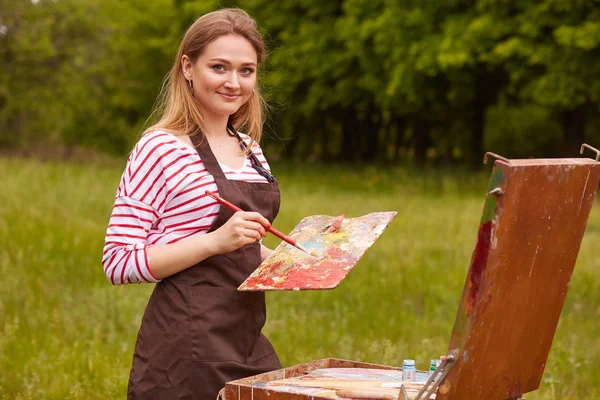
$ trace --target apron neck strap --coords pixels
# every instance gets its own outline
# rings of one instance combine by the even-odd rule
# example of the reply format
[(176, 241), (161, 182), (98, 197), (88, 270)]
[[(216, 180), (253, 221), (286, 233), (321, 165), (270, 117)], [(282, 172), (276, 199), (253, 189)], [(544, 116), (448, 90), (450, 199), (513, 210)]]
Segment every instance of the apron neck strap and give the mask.
[(201, 132), (198, 132), (189, 136), (195, 148), (199, 155), (202, 162), (207, 170), (213, 177), (218, 178), (226, 179), (222, 169), (220, 166), (218, 161), (214, 155), (207, 140), (203, 138)]
[(234, 127), (230, 119), (227, 124), (227, 130), (229, 135), (237, 138), (241, 148), (246, 154), (247, 151), (251, 160), (252, 167), (256, 170), (258, 174), (262, 176), (270, 183), (274, 183), (275, 179), (273, 175), (267, 170), (263, 167), (261, 163), (250, 148), (249, 150), (248, 147), (244, 140), (242, 139), (237, 131)]
[[(221, 167), (220, 166), (210, 147), (207, 140), (203, 136), (199, 130), (198, 132), (189, 136), (208, 172), (215, 176), (226, 179)], [(229, 135), (237, 139), (242, 151), (246, 152), (248, 149), (248, 154), (251, 160), (252, 166), (255, 170), (269, 182), (274, 183), (275, 179), (273, 175), (263, 167), (261, 163), (251, 150), (246, 148), (248, 146), (229, 122), (227, 128)]]

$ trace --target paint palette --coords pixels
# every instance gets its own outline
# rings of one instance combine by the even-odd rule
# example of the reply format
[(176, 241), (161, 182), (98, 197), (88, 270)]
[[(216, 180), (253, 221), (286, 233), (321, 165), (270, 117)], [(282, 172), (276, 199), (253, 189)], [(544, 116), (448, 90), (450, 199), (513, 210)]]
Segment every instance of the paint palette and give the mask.
[(354, 218), (345, 218), (340, 229), (335, 232), (327, 233), (328, 228), (332, 223), (335, 217), (322, 215), (306, 217), (296, 226), (289, 236), (306, 247), (315, 256), (309, 255), (283, 241), (274, 251), (242, 284), (237, 290), (244, 291), (318, 290), (335, 288), (342, 281), (395, 217), (397, 212), (377, 212)]

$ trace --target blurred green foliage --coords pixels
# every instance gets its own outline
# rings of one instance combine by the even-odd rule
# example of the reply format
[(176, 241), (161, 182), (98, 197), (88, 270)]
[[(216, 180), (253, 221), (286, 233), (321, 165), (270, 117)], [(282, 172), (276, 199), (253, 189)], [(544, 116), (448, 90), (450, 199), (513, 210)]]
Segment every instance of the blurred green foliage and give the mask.
[(34, 0), (0, 0), (0, 148), (58, 148), (68, 151), (80, 146), (120, 155), (128, 152), (144, 125), (185, 30), (200, 15), (220, 7), (242, 7), (257, 19), (271, 54), (261, 71), (262, 84), (273, 109), (267, 125), (265, 146), (271, 159), (333, 160), (388, 163), (443, 164), (479, 164), (485, 148), (510, 157), (574, 155), (583, 141), (598, 145), (600, 135), (594, 128), (600, 121), (600, 2), (596, 0), (553, 0), (531, 1), (487, 0), (404, 1), (388, 0), (230, 0), (214, 1), (168, 0)]

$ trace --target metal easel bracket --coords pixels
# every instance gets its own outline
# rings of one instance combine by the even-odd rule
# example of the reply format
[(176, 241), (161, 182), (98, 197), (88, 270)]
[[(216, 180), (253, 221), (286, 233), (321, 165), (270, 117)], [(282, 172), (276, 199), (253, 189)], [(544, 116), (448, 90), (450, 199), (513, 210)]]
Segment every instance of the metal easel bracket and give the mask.
[(586, 148), (596, 153), (595, 161), (599, 161), (600, 159), (600, 151), (597, 149), (591, 146), (584, 143), (581, 147), (580, 150), (580, 154), (582, 154), (584, 153), (584, 149), (586, 149)]
[(488, 195), (492, 195), (499, 196), (505, 193), (501, 187), (497, 187), (488, 192)]
[(431, 395), (435, 392), (442, 383), (458, 359), (459, 353), (459, 349), (454, 349), (449, 351), (445, 358), (440, 365), (417, 394), (414, 400), (425, 400), (429, 399)]
[(510, 160), (504, 157), (499, 155), (492, 152), (486, 152), (484, 156), (483, 163), (486, 164), (487, 164), (488, 160), (488, 157), (492, 157), (496, 159), (504, 162), (508, 164), (510, 164)]

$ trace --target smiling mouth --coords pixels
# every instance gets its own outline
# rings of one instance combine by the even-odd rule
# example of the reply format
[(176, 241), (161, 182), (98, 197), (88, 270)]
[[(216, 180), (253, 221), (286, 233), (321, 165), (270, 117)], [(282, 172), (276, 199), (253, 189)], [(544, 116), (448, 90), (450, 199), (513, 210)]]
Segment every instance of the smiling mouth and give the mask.
[(217, 92), (218, 94), (227, 99), (235, 99), (239, 97), (241, 96), (238, 94), (233, 95), (231, 94), (225, 94)]

